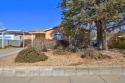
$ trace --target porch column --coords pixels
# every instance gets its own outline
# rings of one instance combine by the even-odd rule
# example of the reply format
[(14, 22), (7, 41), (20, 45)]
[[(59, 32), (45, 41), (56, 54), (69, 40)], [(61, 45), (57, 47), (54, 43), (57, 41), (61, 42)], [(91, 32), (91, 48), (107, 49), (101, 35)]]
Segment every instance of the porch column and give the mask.
[(33, 48), (33, 44), (34, 38), (32, 33), (32, 41), (31, 39), (32, 46)]
[(22, 39), (20, 38), (22, 38), (20, 34), (19, 44), (21, 48), (21, 43)]
[(23, 48), (25, 48), (25, 42), (24, 35), (25, 35), (23, 31)]
[(4, 37), (4, 32), (2, 32), (2, 48), (4, 49), (5, 48), (4, 41), (5, 40)]

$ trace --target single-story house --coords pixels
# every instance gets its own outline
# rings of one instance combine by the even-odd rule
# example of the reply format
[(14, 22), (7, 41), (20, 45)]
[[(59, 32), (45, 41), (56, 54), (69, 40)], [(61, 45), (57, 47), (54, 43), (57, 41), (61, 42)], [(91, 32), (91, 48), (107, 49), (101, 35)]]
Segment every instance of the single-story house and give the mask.
[(25, 44), (24, 39), (24, 35), (27, 34), (27, 33), (20, 30), (10, 30), (4, 29), (6, 30), (0, 30), (0, 47), (5, 48), (5, 46), (13, 46), (20, 47), (22, 45), (24, 48), (24, 42)]
[(47, 39), (51, 40), (54, 39), (56, 35), (58, 35), (62, 36), (63, 28), (64, 27), (56, 26), (58, 27), (54, 27), (46, 30), (40, 30), (42, 29), (38, 30), (40, 29), (28, 31), (29, 34), (30, 32), (30, 35), (26, 35), (25, 34), (24, 39), (34, 39), (32, 40), (40, 38)]

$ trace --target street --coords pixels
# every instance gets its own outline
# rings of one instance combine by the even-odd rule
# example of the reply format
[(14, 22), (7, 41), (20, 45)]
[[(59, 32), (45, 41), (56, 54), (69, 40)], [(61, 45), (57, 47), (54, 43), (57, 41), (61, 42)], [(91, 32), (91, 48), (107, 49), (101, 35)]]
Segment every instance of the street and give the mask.
[(72, 76), (70, 77), (0, 77), (0, 83), (125, 83), (125, 76)]

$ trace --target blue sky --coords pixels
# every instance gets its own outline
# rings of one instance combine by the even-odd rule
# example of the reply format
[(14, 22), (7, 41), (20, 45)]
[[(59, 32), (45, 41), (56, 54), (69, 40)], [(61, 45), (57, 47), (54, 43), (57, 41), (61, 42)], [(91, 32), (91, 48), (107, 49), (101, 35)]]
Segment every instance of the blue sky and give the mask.
[(53, 27), (59, 25), (61, 21), (61, 10), (58, 8), (56, 8), (58, 4), (59, 1), (60, 3), (60, 0), (0, 0), (0, 25), (6, 26), (4, 27), (10, 30), (22, 30), (26, 31), (34, 29), (45, 29)]

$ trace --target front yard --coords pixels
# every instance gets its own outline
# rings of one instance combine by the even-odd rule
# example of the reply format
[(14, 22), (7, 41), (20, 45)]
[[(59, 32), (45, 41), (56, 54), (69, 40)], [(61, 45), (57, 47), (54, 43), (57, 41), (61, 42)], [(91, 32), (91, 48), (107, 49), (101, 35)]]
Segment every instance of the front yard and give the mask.
[(61, 55), (53, 54), (53, 51), (44, 52), (48, 57), (49, 58), (45, 61), (43, 61), (32, 63), (16, 63), (15, 60), (16, 56), (11, 56), (0, 60), (0, 66), (78, 66), (78, 65), (80, 66), (85, 65), (100, 66), (112, 66), (121, 65), (125, 65), (125, 55), (119, 51), (118, 50), (115, 50), (111, 51), (102, 51), (100, 52), (109, 56), (111, 56), (111, 59), (109, 59), (97, 60), (86, 58), (84, 58), (84, 59), (80, 57), (83, 53), (84, 52), (75, 52), (77, 53), (66, 52), (66, 54), (65, 55)]

